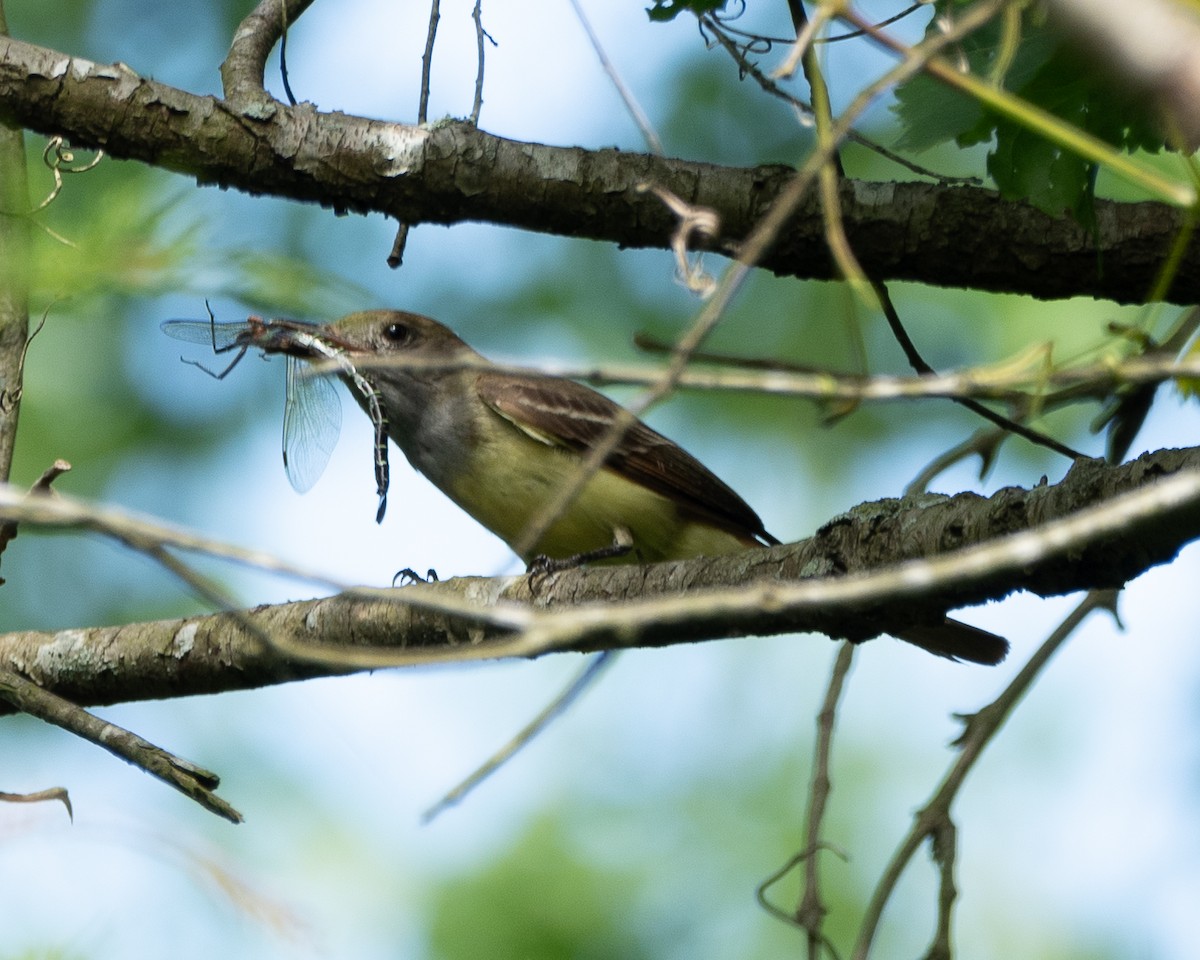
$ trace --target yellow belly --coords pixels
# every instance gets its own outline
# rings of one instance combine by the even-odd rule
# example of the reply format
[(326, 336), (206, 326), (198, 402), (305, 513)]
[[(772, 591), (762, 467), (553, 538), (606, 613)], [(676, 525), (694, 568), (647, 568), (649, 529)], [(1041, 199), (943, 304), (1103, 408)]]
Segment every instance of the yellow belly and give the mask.
[[(633, 535), (633, 551), (609, 562), (649, 562), (732, 553), (751, 544), (726, 531), (682, 516), (672, 501), (607, 469), (601, 469), (584, 487), (577, 498), (551, 526), (534, 547), (521, 553), (526, 562), (539, 555), (567, 558), (612, 545), (619, 527)], [(459, 474), (446, 492), (468, 513), (515, 549), (533, 523), (539, 520), (556, 493), (572, 480), (581, 458), (573, 452), (548, 445), (513, 431), (506, 438), (503, 451), (484, 443), (475, 452), (471, 469)]]

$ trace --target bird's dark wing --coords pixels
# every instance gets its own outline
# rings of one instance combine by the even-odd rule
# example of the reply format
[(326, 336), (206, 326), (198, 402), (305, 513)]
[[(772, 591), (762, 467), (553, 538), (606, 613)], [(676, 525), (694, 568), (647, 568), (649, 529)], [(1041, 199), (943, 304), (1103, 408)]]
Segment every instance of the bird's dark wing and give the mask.
[[(772, 544), (780, 542), (766, 531), (760, 518), (736, 493), (696, 459), (673, 442), (635, 418), (605, 462), (608, 468), (678, 504), (683, 511), (736, 535)], [(605, 438), (620, 416), (628, 414), (613, 401), (586, 386), (561, 378), (482, 372), (477, 381), (479, 395), (490, 408), (529, 435), (542, 442), (584, 453)]]

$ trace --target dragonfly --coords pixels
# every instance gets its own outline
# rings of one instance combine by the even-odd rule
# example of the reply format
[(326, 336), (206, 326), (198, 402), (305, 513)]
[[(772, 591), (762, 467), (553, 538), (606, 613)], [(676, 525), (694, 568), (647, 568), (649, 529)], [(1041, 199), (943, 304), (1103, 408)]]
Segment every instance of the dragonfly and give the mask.
[(341, 431), (342, 407), (331, 378), (301, 370), (301, 361), (329, 361), (361, 397), (374, 428), (373, 462), (379, 502), (375, 521), (382, 522), (386, 510), (389, 475), (387, 426), (375, 388), (344, 355), (320, 338), (318, 326), (286, 319), (266, 319), (254, 316), (240, 322), (216, 322), (210, 313), (210, 320), (167, 320), (160, 325), (164, 333), (179, 341), (209, 345), (215, 355), (233, 354), (232, 360), (218, 373), (198, 361), (181, 358), (186, 363), (196, 366), (217, 379), (224, 379), (253, 347), (265, 354), (284, 353), (287, 357), (282, 446), (283, 462), (290, 485), (300, 494), (312, 488), (324, 471)]

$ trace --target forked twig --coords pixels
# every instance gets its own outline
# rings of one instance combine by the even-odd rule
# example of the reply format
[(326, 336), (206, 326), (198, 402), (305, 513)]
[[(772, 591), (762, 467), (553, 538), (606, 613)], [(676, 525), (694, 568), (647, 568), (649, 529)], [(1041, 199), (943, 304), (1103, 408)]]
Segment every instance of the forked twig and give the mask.
[[(756, 895), (760, 905), (777, 917), (804, 930), (807, 935), (808, 953), (811, 960), (816, 960), (822, 947), (837, 955), (833, 944), (821, 931), (827, 908), (821, 898), (818, 867), (818, 854), (829, 847), (821, 838), (821, 827), (831, 787), (829, 768), (836, 711), (853, 658), (854, 644), (843, 643), (832, 668), (826, 695), (817, 717), (817, 736), (813, 760), (813, 773), (809, 794), (804, 847), (757, 888)], [(802, 897), (794, 912), (789, 914), (766, 899), (767, 890), (802, 863), (805, 865)]]
[(852, 960), (866, 960), (879, 925), (883, 911), (905, 869), (926, 838), (934, 839), (934, 855), (939, 864), (941, 880), (937, 932), (929, 954), (933, 956), (949, 956), (950, 915), (955, 897), (953, 877), (955, 836), (949, 810), (968, 774), (1016, 706), (1059, 648), (1090, 613), (1098, 609), (1114, 610), (1117, 591), (1092, 591), (1056, 628), (995, 701), (965, 719), (964, 733), (954, 742), (960, 749), (959, 755), (926, 805), (917, 813), (913, 827), (901, 842), (875, 888), (862, 921)]

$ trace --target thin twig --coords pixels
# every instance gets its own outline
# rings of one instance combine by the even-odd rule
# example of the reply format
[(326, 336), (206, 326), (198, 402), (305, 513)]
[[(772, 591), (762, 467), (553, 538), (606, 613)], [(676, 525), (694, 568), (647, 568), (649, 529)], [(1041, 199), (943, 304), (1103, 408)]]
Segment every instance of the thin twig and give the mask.
[[(909, 376), (848, 374), (770, 358), (744, 358), (695, 350), (689, 355), (692, 360), (724, 365), (726, 369), (689, 367), (672, 375), (669, 368), (634, 364), (607, 364), (588, 367), (542, 364), (534, 370), (525, 365), (488, 361), (438, 360), (416, 362), (407, 358), (366, 359), (355, 364), (360, 370), (478, 368), (524, 374), (534, 373), (580, 380), (599, 385), (657, 386), (665, 375), (671, 375), (674, 387), (706, 390), (763, 393), (845, 403), (876, 402), (923, 399), (980, 398), (1045, 410), (1067, 402), (1108, 398), (1114, 390), (1139, 385), (1200, 378), (1200, 355), (1176, 359), (1162, 351), (1056, 370), (1048, 370), (1046, 349), (1040, 346), (1019, 356), (957, 371)], [(651, 350), (674, 354), (676, 347), (639, 335), (637, 344)], [(336, 365), (312, 364), (313, 374), (336, 371)]]
[(475, 25), (477, 49), (477, 71), (472, 109), (469, 120), (473, 126), (478, 126), (483, 100), (483, 96), (485, 65), (485, 38), (495, 46), (495, 41), (487, 32), (482, 25), (481, 6), (482, 0), (476, 0), (472, 14), (472, 19)]
[[(812, 105), (784, 89), (775, 81), (769, 77), (743, 53), (727, 34), (729, 29), (727, 24), (715, 22), (708, 17), (701, 17), (700, 21), (738, 65), (739, 69), (754, 80), (763, 91), (785, 102), (804, 116), (812, 116)], [(981, 185), (980, 178), (972, 176), (952, 176), (939, 173), (914, 162), (855, 130), (850, 129), (844, 138), (916, 174), (946, 185), (960, 184)]]
[[(997, 412), (969, 397), (956, 397), (953, 401), (999, 427), (1047, 449), (1073, 460), (1083, 456), (1083, 454), (1045, 434)], [(874, 287), (889, 327), (913, 369), (923, 376), (936, 376), (936, 371), (925, 361), (907, 332), (892, 301), (886, 286), (881, 282), (875, 282)]]
[[(949, 810), (968, 773), (1051, 658), (1086, 617), (1096, 609), (1113, 609), (1116, 591), (1092, 591), (1056, 628), (997, 699), (966, 719), (964, 734), (956, 742), (960, 753), (929, 801), (917, 814), (912, 829), (900, 844), (876, 886), (861, 924), (852, 960), (866, 960), (886, 905), (907, 865), (925, 840), (950, 823)], [(953, 849), (940, 849), (943, 874), (953, 868)], [(943, 891), (938, 903), (948, 911), (954, 900)], [(949, 930), (949, 919), (939, 913), (938, 931)]]
[[(431, 71), (433, 54), (440, 17), (440, 0), (431, 0), (430, 13), (426, 41), (422, 58), (421, 84), (420, 88), (417, 121), (419, 125), (427, 123), (431, 84)], [(408, 221), (399, 221), (391, 249), (385, 260), (390, 269), (398, 269), (402, 264), (411, 226)]]
[(55, 800), (63, 803), (71, 820), (73, 821), (73, 810), (68, 791), (61, 787), (56, 787), (28, 793), (22, 793), (0, 792), (0, 801), (12, 803), (31, 803)]
[(410, 230), (410, 223), (402, 220), (398, 225), (392, 247), (386, 259), (386, 263), (390, 268), (395, 269), (402, 265), (408, 237)]
[(957, 854), (957, 825), (947, 816), (931, 828), (930, 839), (931, 856), (938, 868), (939, 880), (936, 929), (933, 942), (925, 955), (925, 960), (948, 960), (952, 957), (951, 934), (954, 904), (957, 899), (958, 892), (954, 877)]
[[(744, 38), (768, 51), (775, 45), (791, 44), (795, 42), (795, 36), (779, 37), (755, 33), (730, 26), (730, 21), (741, 15), (742, 11), (738, 11), (735, 15), (727, 19), (716, 13), (705, 15), (719, 23), (726, 32)], [(922, 8), (928, 6), (928, 2), (916, 2), (900, 12), (875, 23), (874, 27), (879, 28), (893, 24)], [(829, 37), (814, 38), (813, 44), (819, 45), (835, 43), (863, 36), (865, 31), (856, 30)], [(798, 5), (798, 0), (789, 0), (789, 8)]]
[[(801, 64), (805, 78), (809, 85), (813, 103), (813, 116), (817, 118), (824, 116), (827, 126), (832, 124), (832, 112), (827, 85), (818, 58), (815, 47), (810, 44), (805, 48), (801, 57)], [(802, 0), (788, 0), (788, 5), (798, 43), (800, 39), (811, 27)], [(835, 181), (845, 175), (844, 169), (837, 144), (826, 144), (827, 149), (831, 151), (829, 159), (824, 166), (823, 170), (832, 166), (837, 175)]]
[(287, 64), (286, 53), (288, 34), (287, 12), (285, 7), (281, 6), (279, 11), (281, 22), (279, 43), (280, 47), (280, 54), (279, 65), (282, 84), (290, 105), (297, 106), (297, 101), (291, 88)]
[[(830, 157), (821, 167), (818, 174), (818, 188), (827, 247), (837, 265), (842, 278), (856, 298), (871, 307), (875, 305), (871, 296), (872, 289), (846, 235), (841, 206), (840, 185), (844, 172), (837, 143), (832, 137), (833, 114), (827, 85), (814, 48), (810, 46), (803, 53), (802, 66), (812, 94), (814, 119), (818, 146)], [(865, 372), (867, 368), (866, 350), (856, 314), (852, 308), (848, 312), (849, 339), (857, 371)], [(789, 4), (799, 37), (808, 24), (800, 0), (790, 0)], [(838, 415), (850, 412), (845, 407)]]
[(417, 120), (418, 124), (425, 124), (428, 119), (428, 107), (430, 95), (432, 59), (440, 17), (440, 0), (431, 0), (429, 20), (426, 41), (422, 58), (421, 82)]
[[(59, 458), (54, 464), (43, 473), (30, 489), (30, 493), (36, 495), (44, 495), (50, 493), (52, 482), (59, 476), (71, 469), (70, 463)], [(19, 524), (13, 519), (2, 519), (0, 523), (0, 555), (4, 552), (8, 545), (18, 534)], [(0, 586), (4, 583), (4, 579), (0, 577)]]
[[(913, 13), (929, 5), (927, 0), (921, 0), (915, 3), (893, 15), (882, 20), (872, 23), (876, 30), (896, 23)], [(818, 38), (814, 43), (821, 44), (831, 44), (861, 37), (865, 35), (866, 31), (861, 29), (857, 29), (830, 37)]]
[(609, 58), (582, 8), (580, 0), (570, 0), (572, 7), (594, 50), (602, 66), (621, 98), (627, 111), (635, 122), (652, 153), (660, 156), (664, 156), (664, 148), (647, 115), (641, 107), (632, 91), (625, 82)]
[(243, 816), (214, 793), (220, 781), (216, 774), (160, 748), (129, 731), (100, 719), (82, 708), (40, 687), (31, 681), (10, 671), (0, 669), (0, 696), (22, 711), (66, 730), (103, 748), (154, 776), (191, 798), (208, 810), (234, 823), (243, 822)]
[(340, 589), (346, 586), (331, 576), (287, 563), (266, 552), (243, 548), (151, 520), (112, 507), (93, 504), (70, 496), (32, 497), (10, 486), (0, 485), (0, 516), (19, 522), (54, 528), (90, 530), (119, 539), (140, 551), (144, 544), (164, 545), (217, 557), (237, 563)]
[(788, 4), (796, 27), (796, 37), (784, 62), (773, 72), (776, 79), (791, 77), (811, 49), (817, 35), (821, 28), (835, 16), (840, 2), (819, 4), (815, 15), (811, 19), (806, 17), (798, 0), (789, 0)]
[(822, 933), (823, 920), (827, 910), (821, 898), (819, 876), (819, 852), (822, 848), (821, 830), (827, 802), (831, 789), (829, 766), (837, 708), (845, 681), (853, 661), (854, 645), (843, 642), (833, 666), (826, 695), (817, 717), (817, 735), (806, 825), (804, 887), (801, 900), (796, 909), (796, 920), (807, 932), (809, 958), (817, 960), (822, 946), (829, 946), (828, 938)]
[(603, 670), (615, 663), (615, 652), (607, 651), (593, 657), (579, 675), (501, 748), (467, 777), (447, 793), (435, 804), (426, 810), (422, 816), (422, 823), (429, 823), (446, 810), (459, 803), (523, 749), (527, 746), (599, 679)]

